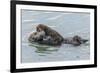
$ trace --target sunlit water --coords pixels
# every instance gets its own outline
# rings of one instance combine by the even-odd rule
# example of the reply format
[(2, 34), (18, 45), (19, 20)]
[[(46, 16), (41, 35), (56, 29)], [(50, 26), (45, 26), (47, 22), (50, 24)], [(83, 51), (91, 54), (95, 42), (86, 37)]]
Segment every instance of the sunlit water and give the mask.
[(75, 46), (67, 44), (62, 44), (61, 46), (57, 47), (43, 45), (35, 44), (37, 43), (32, 44), (28, 42), (28, 37), (31, 32), (36, 31), (36, 26), (40, 23), (44, 24), (52, 28), (53, 29), (54, 29), (58, 32), (64, 37), (71, 37), (69, 36), (74, 37), (72, 36), (77, 35), (81, 36), (81, 37), (89, 40), (90, 34), (90, 14), (88, 13), (80, 13), (64, 12), (58, 12), (42, 11), (36, 11), (26, 10), (22, 10), (21, 13), (21, 20), (22, 20), (21, 22), (22, 30), (21, 34), (22, 38), (21, 43), (22, 41), (21, 52), (21, 58), (22, 63), (40, 62), (44, 62), (59, 61), (69, 61), (74, 60), (72, 61), (77, 60), (86, 60), (90, 59), (90, 46), (88, 41), (86, 44), (83, 44), (79, 46)]

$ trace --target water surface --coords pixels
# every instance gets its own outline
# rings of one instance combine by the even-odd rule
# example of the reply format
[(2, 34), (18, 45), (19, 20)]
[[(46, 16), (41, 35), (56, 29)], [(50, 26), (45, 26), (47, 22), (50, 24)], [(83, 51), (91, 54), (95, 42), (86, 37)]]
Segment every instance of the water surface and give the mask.
[(53, 29), (54, 29), (58, 32), (64, 37), (68, 37), (76, 35), (82, 36), (81, 37), (89, 40), (90, 38), (90, 14), (88, 13), (65, 12), (61, 12), (47, 11), (28, 10), (21, 10), (21, 26), (22, 32), (21, 30), (21, 35), (22, 41), (21, 39), (22, 44), (21, 49), (21, 59), (22, 63), (40, 62), (45, 62), (60, 61), (83, 60), (89, 60), (90, 58), (90, 46), (88, 41), (86, 44), (83, 44), (79, 46), (75, 46), (67, 44), (64, 44), (58, 47), (49, 46), (36, 44), (37, 43), (32, 44), (28, 42), (28, 37), (31, 32), (36, 31), (36, 27), (39, 23), (44, 24), (52, 28)]

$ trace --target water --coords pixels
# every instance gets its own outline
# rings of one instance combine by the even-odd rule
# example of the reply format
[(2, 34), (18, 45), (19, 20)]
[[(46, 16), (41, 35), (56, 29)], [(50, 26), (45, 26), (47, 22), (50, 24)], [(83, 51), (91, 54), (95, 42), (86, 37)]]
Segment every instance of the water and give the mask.
[(22, 29), (21, 33), (22, 38), (21, 42), (22, 42), (21, 52), (22, 56), (21, 54), (21, 59), (22, 63), (26, 63), (39, 62), (46, 62), (59, 61), (63, 61), (80, 60), (89, 60), (90, 58), (90, 46), (88, 41), (86, 44), (83, 44), (79, 46), (75, 46), (67, 44), (64, 44), (58, 47), (49, 46), (36, 44), (37, 43), (32, 44), (28, 42), (28, 37), (31, 32), (36, 31), (36, 26), (40, 23), (44, 24), (52, 28), (53, 29), (54, 29), (58, 32), (64, 37), (68, 37), (76, 35), (82, 36), (81, 37), (89, 40), (90, 38), (90, 14), (88, 13), (82, 13), (66, 12), (62, 12), (46, 11), (38, 11), (26, 10), (22, 10), (21, 13), (21, 23)]

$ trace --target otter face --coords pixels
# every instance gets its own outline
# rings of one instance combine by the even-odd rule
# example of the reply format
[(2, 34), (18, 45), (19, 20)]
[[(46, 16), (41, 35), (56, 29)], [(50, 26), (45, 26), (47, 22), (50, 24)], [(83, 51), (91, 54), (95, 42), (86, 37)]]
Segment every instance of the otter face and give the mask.
[(45, 37), (45, 32), (41, 31), (42, 32), (34, 32), (31, 34), (30, 35), (28, 40), (31, 42), (35, 42), (43, 40), (44, 35)]

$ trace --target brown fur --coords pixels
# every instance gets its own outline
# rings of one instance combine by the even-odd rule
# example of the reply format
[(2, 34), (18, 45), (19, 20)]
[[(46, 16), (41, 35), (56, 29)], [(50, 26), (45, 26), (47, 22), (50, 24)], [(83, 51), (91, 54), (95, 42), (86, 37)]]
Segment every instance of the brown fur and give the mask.
[(39, 24), (36, 29), (38, 33), (39, 32), (44, 31), (46, 36), (50, 36), (52, 39), (52, 44), (57, 45), (61, 44), (63, 40), (63, 37), (57, 32), (49, 27), (42, 24)]

